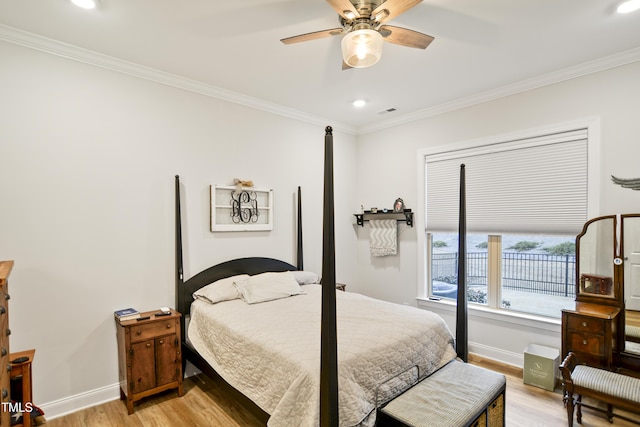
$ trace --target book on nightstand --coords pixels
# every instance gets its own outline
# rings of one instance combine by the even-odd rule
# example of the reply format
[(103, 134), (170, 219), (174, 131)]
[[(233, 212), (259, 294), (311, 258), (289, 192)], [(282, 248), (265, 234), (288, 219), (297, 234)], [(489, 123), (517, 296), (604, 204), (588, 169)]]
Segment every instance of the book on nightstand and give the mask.
[(114, 312), (114, 317), (119, 320), (122, 321), (130, 320), (135, 319), (140, 317), (140, 315), (138, 311), (132, 308), (128, 308), (126, 309), (118, 310)]

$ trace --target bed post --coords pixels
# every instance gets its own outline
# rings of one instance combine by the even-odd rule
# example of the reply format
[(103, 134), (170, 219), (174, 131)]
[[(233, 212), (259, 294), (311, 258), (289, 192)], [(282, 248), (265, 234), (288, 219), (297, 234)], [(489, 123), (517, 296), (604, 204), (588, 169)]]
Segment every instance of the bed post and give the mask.
[(321, 337), (320, 420), (320, 427), (337, 427), (339, 423), (338, 406), (337, 341), (336, 312), (335, 246), (333, 175), (333, 143), (332, 128), (328, 125), (325, 130), (325, 158), (324, 181), (323, 220), (322, 288)]
[(465, 179), (465, 164), (460, 164), (460, 185), (459, 218), (458, 264), (457, 278), (458, 280), (456, 320), (456, 346), (457, 356), (465, 362), (468, 362), (467, 335), (467, 308), (466, 275), (466, 202)]
[(179, 176), (175, 175), (175, 227), (176, 261), (176, 276), (175, 287), (176, 309), (184, 315), (181, 318), (181, 327), (182, 337), (184, 340), (184, 330), (185, 314), (183, 311), (184, 307), (183, 288), (183, 261), (182, 244), (181, 221), (180, 198), (180, 187)]
[(303, 271), (303, 250), (302, 227), (302, 213), (301, 192), (301, 188), (302, 187), (298, 186), (297, 209), (297, 255), (296, 266), (298, 270)]

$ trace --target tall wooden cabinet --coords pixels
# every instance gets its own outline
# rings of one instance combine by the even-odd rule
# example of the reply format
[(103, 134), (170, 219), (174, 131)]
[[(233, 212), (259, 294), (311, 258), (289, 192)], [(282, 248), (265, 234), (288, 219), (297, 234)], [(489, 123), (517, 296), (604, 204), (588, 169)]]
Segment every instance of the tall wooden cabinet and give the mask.
[(172, 310), (170, 315), (160, 316), (158, 311), (141, 313), (141, 320), (135, 319), (122, 322), (116, 319), (121, 399), (125, 400), (129, 414), (134, 413), (133, 402), (148, 396), (163, 391), (176, 388), (179, 396), (183, 396), (182, 379), (182, 367), (180, 321), (181, 313)]
[[(0, 398), (2, 403), (11, 402), (10, 389), (10, 369), (9, 334), (10, 336), (8, 309), (9, 294), (8, 291), (8, 278), (13, 267), (14, 261), (0, 261)], [(4, 409), (4, 404), (0, 410), (0, 426), (10, 426), (10, 412)]]

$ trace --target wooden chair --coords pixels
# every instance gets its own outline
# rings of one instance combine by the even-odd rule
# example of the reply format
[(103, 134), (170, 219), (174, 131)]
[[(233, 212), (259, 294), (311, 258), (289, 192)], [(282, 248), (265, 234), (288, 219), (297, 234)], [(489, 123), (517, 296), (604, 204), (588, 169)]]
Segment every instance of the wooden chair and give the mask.
[[(576, 419), (578, 423), (582, 423), (582, 414), (581, 410), (583, 406), (606, 414), (609, 421), (615, 416), (640, 425), (638, 420), (631, 419), (613, 412), (613, 407), (640, 414), (640, 379), (597, 368), (579, 364), (575, 353), (569, 352), (559, 368), (562, 374), (563, 401), (567, 409), (568, 426), (572, 427), (574, 408), (576, 408)], [(582, 397), (589, 397), (607, 404), (607, 410), (583, 403)]]

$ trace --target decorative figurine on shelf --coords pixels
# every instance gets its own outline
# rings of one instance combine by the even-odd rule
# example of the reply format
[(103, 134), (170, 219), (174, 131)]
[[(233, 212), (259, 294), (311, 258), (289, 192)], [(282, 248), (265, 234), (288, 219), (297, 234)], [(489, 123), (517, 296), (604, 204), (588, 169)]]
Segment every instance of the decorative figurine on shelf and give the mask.
[(253, 187), (254, 185), (252, 180), (243, 180), (236, 178), (234, 178), (233, 182), (236, 187), (236, 191), (238, 192), (242, 191), (243, 187)]
[(402, 198), (398, 198), (395, 200), (393, 212), (404, 212), (404, 203)]

